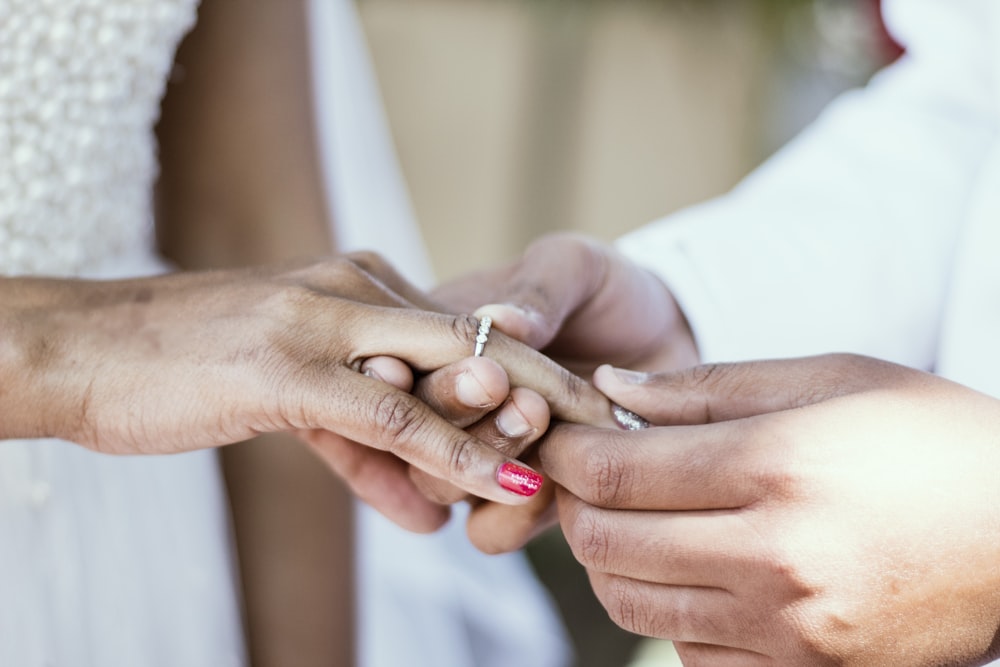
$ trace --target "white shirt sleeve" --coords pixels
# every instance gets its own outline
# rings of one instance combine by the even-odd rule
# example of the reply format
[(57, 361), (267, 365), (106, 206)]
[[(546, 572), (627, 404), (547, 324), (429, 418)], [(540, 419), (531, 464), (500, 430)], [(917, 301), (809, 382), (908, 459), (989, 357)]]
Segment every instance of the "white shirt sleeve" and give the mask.
[(725, 196), (658, 221), (619, 240), (620, 248), (632, 259), (656, 272), (671, 289), (691, 323), (703, 361), (796, 356), (835, 351), (859, 352), (923, 368), (932, 368), (953, 258), (964, 221), (965, 208), (985, 156), (997, 133), (995, 97), (982, 93), (993, 89), (992, 73), (968, 43), (968, 58), (957, 57), (963, 50), (935, 46), (916, 50), (876, 77), (866, 89), (842, 95), (807, 130)]

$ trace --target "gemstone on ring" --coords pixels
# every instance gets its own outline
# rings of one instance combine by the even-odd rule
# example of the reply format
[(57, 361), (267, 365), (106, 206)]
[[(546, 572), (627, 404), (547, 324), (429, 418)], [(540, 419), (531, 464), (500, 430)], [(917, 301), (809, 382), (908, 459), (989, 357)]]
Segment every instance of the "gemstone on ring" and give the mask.
[(492, 325), (492, 320), (490, 316), (485, 316), (479, 320), (478, 333), (475, 339), (475, 343), (474, 356), (478, 357), (482, 356)]

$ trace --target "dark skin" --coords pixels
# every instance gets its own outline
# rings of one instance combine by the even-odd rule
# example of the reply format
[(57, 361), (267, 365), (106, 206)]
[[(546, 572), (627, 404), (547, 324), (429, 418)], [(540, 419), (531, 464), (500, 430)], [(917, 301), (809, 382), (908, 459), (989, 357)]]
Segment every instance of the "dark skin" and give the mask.
[[(430, 532), (447, 520), (447, 508), (424, 496), (410, 473), (410, 464), (477, 497), (509, 506), (525, 506), (537, 489), (510, 482), (534, 473), (512, 458), (532, 444), (547, 427), (549, 412), (561, 419), (608, 425), (612, 414), (606, 397), (544, 356), (498, 332), (490, 337), (489, 358), (470, 356), (478, 325), (476, 318), (421, 309), (422, 296), (374, 255), (334, 256), (317, 260), (287, 259), (332, 252), (314, 150), (303, 3), (212, 2), (203, 5), (200, 23), (178, 54), (178, 76), (167, 92), (160, 131), (162, 166), (158, 221), (162, 251), (184, 270), (165, 275), (109, 281), (20, 277), (0, 277), (0, 388), (0, 439), (59, 438), (105, 454), (168, 454), (240, 443), (264, 434), (298, 434), (357, 495), (406, 528)], [(256, 664), (352, 664), (350, 506), (332, 477), (292, 441), (270, 435), (226, 456), (245, 586), (250, 652)], [(528, 421), (526, 430), (507, 434), (499, 423), (513, 409)], [(414, 373), (421, 379), (412, 395)]]
[[(158, 132), (162, 169), (158, 192), (157, 235), (162, 252), (184, 269), (241, 267), (334, 252), (316, 165), (304, 1), (238, 3), (224, 0), (202, 1), (197, 24), (178, 50), (175, 75), (165, 97)], [(354, 665), (353, 584), (352, 500), (341, 482), (302, 443), (288, 434), (270, 434), (221, 452), (231, 502), (243, 587), (249, 652), (253, 665)]]
[[(609, 403), (596, 390), (540, 355), (497, 333), (491, 336), (489, 357), (469, 358), (476, 322), (473, 318), (366, 309), (354, 300), (391, 308), (434, 307), (375, 256), (365, 255), (310, 264), (288, 258), (333, 253), (326, 204), (317, 169), (303, 1), (240, 3), (210, 0), (202, 4), (198, 24), (177, 54), (178, 75), (167, 91), (159, 132), (162, 165), (157, 224), (161, 250), (184, 269), (258, 267), (236, 277), (223, 273), (164, 280), (167, 291), (206, 288), (207, 306), (191, 333), (175, 339), (183, 349), (203, 332), (198, 328), (220, 316), (236, 319), (237, 327), (209, 337), (212, 343), (243, 347), (236, 368), (240, 374), (276, 358), (315, 355), (316, 367), (281, 386), (298, 398), (320, 379), (321, 414), (299, 423), (298, 412), (251, 425), (252, 429), (293, 431), (312, 445), (312, 452), (287, 435), (274, 433), (223, 451), (243, 580), (249, 648), (254, 665), (352, 665), (353, 655), (351, 501), (331, 469), (359, 496), (405, 528), (431, 532), (447, 520), (448, 510), (406, 462), (414, 462), (480, 497), (514, 504), (527, 502), (498, 487), (493, 473), (503, 460), (524, 450), (545, 431), (549, 418), (548, 401), (557, 417), (610, 425)], [(240, 318), (264, 308), (264, 322), (278, 325), (272, 344), (292, 334), (293, 347), (276, 351), (266, 335), (247, 329)], [(412, 388), (412, 368), (423, 373), (412, 401), (385, 400), (387, 390), (360, 381), (359, 370), (407, 392)], [(370, 392), (375, 414), (359, 429), (348, 406), (365, 407), (359, 397)], [(500, 427), (502, 417), (515, 414), (527, 422), (525, 431), (512, 434)], [(170, 302), (158, 296), (153, 306), (162, 307), (175, 328)], [(425, 338), (395, 336), (399, 329), (427, 332)], [(355, 360), (344, 366), (330, 362), (344, 354)], [(471, 384), (483, 390), (470, 396), (460, 389)], [(190, 312), (196, 302), (189, 295), (181, 308)], [(379, 441), (375, 448), (357, 443), (359, 439)], [(281, 323), (298, 313), (304, 320)]]

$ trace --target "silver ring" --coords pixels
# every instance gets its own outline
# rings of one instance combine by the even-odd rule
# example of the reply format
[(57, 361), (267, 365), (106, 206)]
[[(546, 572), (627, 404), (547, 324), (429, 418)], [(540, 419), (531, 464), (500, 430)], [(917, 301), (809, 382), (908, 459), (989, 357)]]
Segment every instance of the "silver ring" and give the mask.
[(478, 333), (475, 340), (474, 356), (478, 357), (482, 356), (492, 325), (492, 319), (488, 316), (483, 316), (479, 322)]

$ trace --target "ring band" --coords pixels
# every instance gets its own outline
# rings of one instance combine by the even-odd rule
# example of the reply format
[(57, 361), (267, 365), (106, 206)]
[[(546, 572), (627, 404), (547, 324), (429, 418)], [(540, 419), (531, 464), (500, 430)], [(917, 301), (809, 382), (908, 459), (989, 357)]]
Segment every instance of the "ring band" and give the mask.
[(488, 316), (483, 316), (479, 322), (478, 333), (475, 340), (474, 356), (478, 357), (482, 356), (492, 325), (492, 319)]

